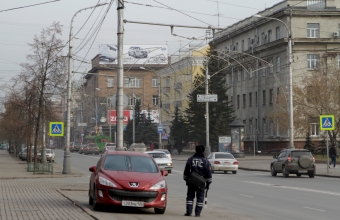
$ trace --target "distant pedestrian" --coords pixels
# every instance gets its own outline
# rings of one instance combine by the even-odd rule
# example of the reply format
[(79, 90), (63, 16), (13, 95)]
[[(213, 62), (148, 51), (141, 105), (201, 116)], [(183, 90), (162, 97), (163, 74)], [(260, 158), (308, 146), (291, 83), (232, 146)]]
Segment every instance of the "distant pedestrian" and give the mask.
[(154, 149), (154, 143), (151, 143), (150, 146), (150, 150), (153, 151)]
[(333, 144), (329, 151), (329, 156), (331, 159), (331, 161), (329, 163), (329, 169), (330, 167), (330, 166), (333, 162), (333, 168), (337, 168), (336, 165), (336, 161), (337, 153), (335, 148), (335, 144), (334, 146)]
[[(208, 161), (204, 155), (205, 147), (202, 145), (197, 145), (195, 151), (197, 152), (193, 156), (188, 159), (184, 170), (183, 179), (185, 180), (188, 187), (187, 191), (186, 204), (186, 211), (185, 216), (191, 216), (193, 209), (194, 200), (196, 195), (196, 199), (195, 216), (199, 218), (203, 207), (204, 198), (204, 194), (205, 190), (209, 190), (209, 187), (212, 181), (212, 177), (210, 165)], [(199, 182), (195, 180), (190, 182), (190, 180), (196, 179), (192, 177), (199, 175), (200, 179), (204, 178), (205, 180), (198, 185), (193, 185)]]
[(159, 149), (159, 147), (157, 143), (155, 141), (154, 143), (154, 147), (155, 149)]

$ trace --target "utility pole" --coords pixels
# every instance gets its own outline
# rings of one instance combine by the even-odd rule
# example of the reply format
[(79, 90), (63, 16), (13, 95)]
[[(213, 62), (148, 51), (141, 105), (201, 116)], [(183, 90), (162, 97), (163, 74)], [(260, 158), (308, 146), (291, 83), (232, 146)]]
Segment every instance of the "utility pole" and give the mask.
[[(162, 122), (161, 117), (161, 90), (160, 77), (158, 73), (158, 106), (159, 122), (160, 127)], [(162, 149), (162, 133), (159, 133), (159, 149)]]
[(134, 87), (132, 88), (133, 90), (133, 143), (135, 143), (135, 121), (136, 119), (135, 114), (136, 116), (135, 111), (135, 100)]
[(123, 61), (123, 39), (124, 29), (123, 16), (124, 4), (124, 0), (121, 0), (117, 1), (118, 20), (117, 37), (118, 54), (117, 83), (117, 141), (116, 146), (117, 146), (116, 150), (124, 151), (123, 144), (123, 80), (124, 76)]
[[(210, 153), (210, 149), (209, 136), (209, 102), (206, 102), (205, 106), (206, 110), (206, 151), (206, 155), (207, 157)], [(210, 78), (208, 70), (208, 63), (207, 61), (205, 76), (205, 94), (208, 95), (208, 91), (209, 87), (208, 82)]]
[(45, 164), (46, 162), (46, 122), (45, 124), (46, 116), (45, 110), (46, 108), (46, 101), (44, 98), (43, 104), (44, 102), (43, 107), (43, 122), (42, 120), (43, 134), (42, 146), (41, 155), (41, 163)]

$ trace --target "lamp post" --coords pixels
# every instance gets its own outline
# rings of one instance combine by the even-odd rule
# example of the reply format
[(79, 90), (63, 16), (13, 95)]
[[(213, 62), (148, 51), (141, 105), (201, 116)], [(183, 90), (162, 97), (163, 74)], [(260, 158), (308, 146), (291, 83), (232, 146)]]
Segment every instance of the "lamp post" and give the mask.
[(108, 4), (106, 3), (102, 4), (99, 4), (95, 6), (85, 8), (81, 9), (75, 13), (71, 20), (69, 38), (69, 46), (68, 63), (67, 94), (67, 109), (66, 130), (66, 142), (64, 154), (63, 169), (62, 173), (64, 174), (68, 174), (71, 172), (70, 157), (69, 145), (70, 143), (70, 122), (71, 102), (71, 84), (72, 62), (72, 58), (73, 38), (72, 27), (73, 21), (76, 15), (82, 11), (85, 10), (101, 6)]
[(262, 16), (257, 14), (257, 15), (252, 16), (258, 18), (263, 18), (271, 20), (275, 20), (281, 22), (287, 30), (288, 45), (289, 67), (289, 130), (290, 144), (289, 148), (295, 148), (294, 145), (294, 133), (293, 114), (293, 100), (292, 81), (292, 37), (291, 32), (288, 27), (282, 20), (275, 18)]

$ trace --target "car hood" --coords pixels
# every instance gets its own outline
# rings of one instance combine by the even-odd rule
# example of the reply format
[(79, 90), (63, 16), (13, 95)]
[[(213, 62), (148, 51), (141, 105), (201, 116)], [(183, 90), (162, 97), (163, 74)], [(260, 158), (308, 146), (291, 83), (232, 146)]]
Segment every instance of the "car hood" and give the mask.
[[(163, 179), (160, 173), (152, 173), (132, 172), (112, 171), (102, 170), (102, 173), (107, 177), (111, 177), (110, 179), (114, 182), (116, 183), (124, 189), (137, 189), (135, 190), (147, 189), (159, 181), (163, 180)], [(139, 187), (133, 188), (128, 184), (131, 182), (135, 182), (139, 183)]]
[(160, 163), (172, 163), (171, 159), (167, 158), (154, 158), (154, 159), (158, 165), (159, 162)]

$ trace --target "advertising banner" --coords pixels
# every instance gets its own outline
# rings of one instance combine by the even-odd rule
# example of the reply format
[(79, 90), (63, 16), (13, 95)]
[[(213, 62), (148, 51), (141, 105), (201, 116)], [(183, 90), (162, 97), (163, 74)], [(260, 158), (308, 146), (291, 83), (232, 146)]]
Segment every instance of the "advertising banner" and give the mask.
[[(116, 110), (109, 110), (108, 113), (110, 120), (109, 119), (108, 123), (115, 124), (117, 123), (117, 119)], [(124, 116), (123, 120), (123, 124), (127, 124), (128, 122), (131, 118), (130, 110), (123, 110), (123, 116)]]
[[(123, 64), (140, 64), (144, 65), (153, 64), (168, 64), (168, 50), (167, 45), (123, 45)], [(99, 64), (117, 64), (118, 50), (117, 45), (103, 44), (99, 44)]]
[(219, 152), (225, 152), (230, 153), (232, 152), (232, 148), (231, 137), (229, 136), (220, 136), (219, 139)]

